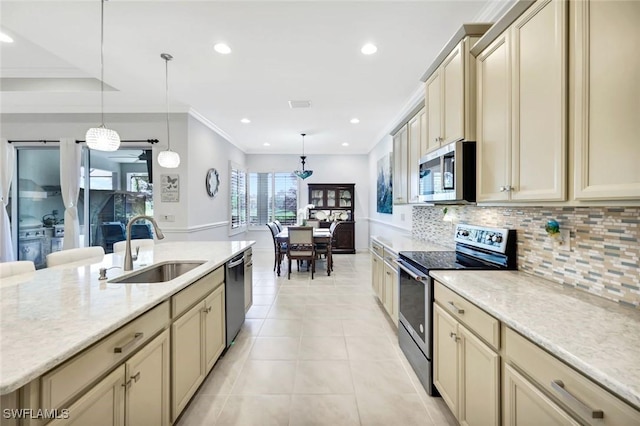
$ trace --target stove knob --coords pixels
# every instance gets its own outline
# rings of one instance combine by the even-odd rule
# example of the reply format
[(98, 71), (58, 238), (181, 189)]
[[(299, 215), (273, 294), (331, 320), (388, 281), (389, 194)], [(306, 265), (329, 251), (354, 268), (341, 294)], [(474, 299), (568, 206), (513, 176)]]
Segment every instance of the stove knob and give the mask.
[(27, 237), (31, 235), (31, 233), (27, 232), (26, 231), (25, 236), (27, 236)]
[(504, 238), (500, 235), (498, 235), (496, 236), (494, 241), (498, 242), (496, 243), (501, 243), (503, 239)]

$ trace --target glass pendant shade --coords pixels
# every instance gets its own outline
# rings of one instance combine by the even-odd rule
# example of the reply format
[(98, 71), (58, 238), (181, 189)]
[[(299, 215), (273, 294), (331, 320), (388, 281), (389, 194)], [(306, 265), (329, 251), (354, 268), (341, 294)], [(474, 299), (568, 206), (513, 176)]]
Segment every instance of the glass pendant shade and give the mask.
[(304, 137), (307, 135), (303, 133), (302, 135), (301, 133), (302, 139), (302, 146), (303, 144), (302, 153), (303, 155), (300, 156), (301, 160), (301, 170), (295, 170), (293, 173), (298, 177), (304, 180), (305, 179), (309, 177), (313, 174), (313, 170), (305, 170), (305, 163), (306, 157), (304, 154)]
[(104, 4), (105, 0), (101, 0), (101, 32), (100, 41), (101, 45), (100, 58), (100, 62), (101, 74), (100, 78), (101, 86), (101, 118), (102, 124), (98, 127), (90, 128), (86, 133), (85, 137), (86, 143), (89, 149), (104, 151), (115, 151), (119, 149), (120, 143), (120, 137), (116, 131), (106, 128), (104, 121)]
[(102, 151), (117, 151), (120, 145), (120, 138), (117, 132), (107, 128), (103, 124), (100, 127), (90, 128), (86, 133), (85, 137), (87, 146), (91, 149)]
[(177, 168), (180, 163), (180, 157), (178, 153), (171, 150), (170, 147), (170, 132), (169, 109), (168, 86), (168, 62), (173, 59), (172, 55), (163, 52), (160, 56), (165, 61), (166, 93), (166, 117), (167, 139), (168, 146), (167, 150), (159, 152), (158, 159), (159, 165), (164, 168)]
[(170, 150), (166, 150), (160, 152), (158, 156), (158, 162), (161, 167), (168, 168), (177, 168), (180, 163), (180, 157), (178, 153)]

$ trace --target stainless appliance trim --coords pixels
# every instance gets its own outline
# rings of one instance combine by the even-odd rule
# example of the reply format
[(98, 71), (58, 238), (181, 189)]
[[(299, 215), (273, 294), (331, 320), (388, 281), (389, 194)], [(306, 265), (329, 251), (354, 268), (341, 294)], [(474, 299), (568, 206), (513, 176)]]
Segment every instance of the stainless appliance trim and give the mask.
[[(434, 185), (438, 185), (433, 194), (419, 194), (419, 202), (435, 202), (439, 201), (446, 202), (475, 202), (475, 182), (476, 178), (475, 161), (475, 142), (467, 141), (460, 139), (452, 142), (434, 151), (427, 154), (420, 159), (420, 179), (423, 179), (422, 174), (423, 165), (436, 161), (440, 165), (436, 167), (441, 175), (437, 183), (434, 177)], [(445, 184), (448, 180), (445, 175), (445, 166), (447, 161), (452, 164), (452, 184)]]
[(244, 284), (244, 276), (245, 272), (244, 263), (244, 253), (241, 253), (227, 262), (225, 269), (225, 304), (226, 326), (226, 347), (230, 346), (237, 335), (245, 319)]

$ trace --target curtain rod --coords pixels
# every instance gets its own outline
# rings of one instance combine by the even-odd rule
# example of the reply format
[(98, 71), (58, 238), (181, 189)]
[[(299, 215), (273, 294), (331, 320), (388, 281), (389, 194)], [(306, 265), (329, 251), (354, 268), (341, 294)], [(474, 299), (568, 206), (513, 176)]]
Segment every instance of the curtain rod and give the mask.
[[(59, 140), (8, 140), (8, 143), (45, 143), (43, 144), (50, 143), (59, 143)], [(123, 140), (120, 142), (127, 143), (144, 143), (155, 144), (160, 141), (157, 139), (148, 139), (144, 140)], [(84, 143), (84, 140), (76, 140), (75, 143)]]

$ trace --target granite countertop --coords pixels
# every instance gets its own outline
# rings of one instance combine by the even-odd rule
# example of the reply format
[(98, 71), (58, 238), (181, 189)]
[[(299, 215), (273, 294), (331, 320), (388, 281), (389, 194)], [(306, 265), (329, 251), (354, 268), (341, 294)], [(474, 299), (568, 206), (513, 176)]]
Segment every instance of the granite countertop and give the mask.
[(613, 393), (623, 398), (636, 408), (640, 408), (640, 310), (625, 307), (593, 295), (517, 271), (430, 271), (431, 276), (498, 319), (504, 324), (518, 332)]
[(390, 237), (374, 236), (370, 237), (375, 241), (383, 245), (388, 249), (398, 254), (401, 251), (451, 251), (452, 249), (442, 245), (419, 240), (406, 236), (399, 236)]
[(0, 396), (9, 393), (48, 371), (150, 309), (253, 245), (255, 241), (218, 241), (196, 242), (189, 241), (161, 243), (149, 248), (141, 248), (138, 259), (134, 264), (134, 270), (156, 263), (172, 260), (185, 261), (206, 261), (202, 265), (183, 275), (166, 283), (145, 284), (125, 284), (109, 283), (111, 279), (134, 272), (115, 268), (108, 271), (109, 281), (98, 281), (99, 268), (122, 267), (125, 253), (111, 254), (81, 262), (71, 263), (2, 279), (0, 283)]

